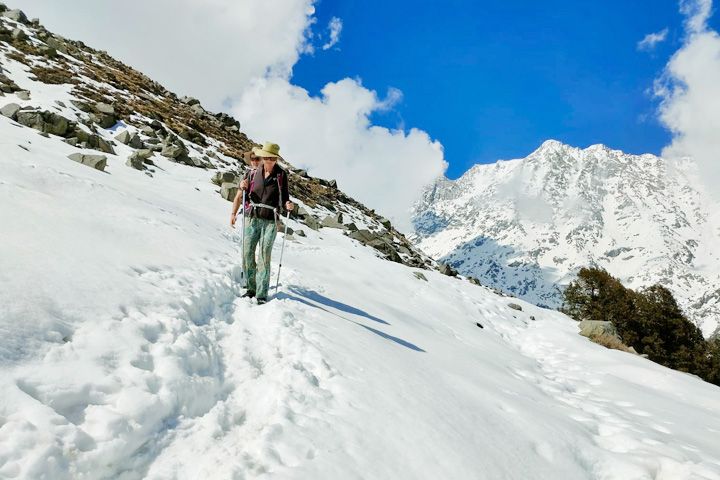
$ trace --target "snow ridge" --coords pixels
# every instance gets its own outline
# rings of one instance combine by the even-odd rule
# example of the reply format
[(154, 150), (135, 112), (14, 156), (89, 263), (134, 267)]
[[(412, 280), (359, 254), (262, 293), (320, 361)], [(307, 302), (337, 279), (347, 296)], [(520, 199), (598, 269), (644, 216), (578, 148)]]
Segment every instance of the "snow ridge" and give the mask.
[(702, 329), (706, 336), (712, 334), (720, 324), (720, 257), (715, 246), (720, 235), (720, 216), (716, 207), (698, 185), (695, 167), (690, 158), (672, 161), (651, 155), (631, 155), (597, 144), (581, 150), (550, 139), (526, 158), (475, 166), (455, 182), (444, 178), (427, 188), (414, 210), (415, 242), (425, 252), (490, 285), (538, 304), (557, 307), (561, 300), (561, 291), (581, 266), (601, 266), (633, 289), (659, 282), (672, 290), (687, 313)]

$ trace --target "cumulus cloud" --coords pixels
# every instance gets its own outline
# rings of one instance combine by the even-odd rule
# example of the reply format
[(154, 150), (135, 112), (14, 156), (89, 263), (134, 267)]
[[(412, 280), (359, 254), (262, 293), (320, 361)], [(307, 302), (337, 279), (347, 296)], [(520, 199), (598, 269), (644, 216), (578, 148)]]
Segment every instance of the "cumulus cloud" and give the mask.
[(708, 27), (707, 22), (712, 10), (712, 2), (708, 0), (694, 0), (681, 2), (681, 11), (685, 16), (685, 37), (683, 45), (672, 57), (666, 66), (664, 74), (656, 83), (655, 92), (661, 99), (659, 112), (660, 120), (673, 134), (672, 143), (663, 150), (663, 156), (670, 158), (688, 156), (693, 157), (698, 166), (700, 177), (706, 182), (709, 192), (720, 200), (720, 160), (720, 80), (720, 35)]
[(328, 24), (329, 35), (329, 39), (322, 47), (323, 50), (327, 50), (333, 47), (339, 42), (343, 24), (341, 18), (333, 17)]
[(650, 51), (654, 49), (656, 45), (666, 40), (668, 32), (668, 27), (658, 32), (647, 34), (637, 45), (637, 49), (641, 51)]
[(197, 96), (209, 109), (218, 110), (239, 95), (254, 79), (268, 74), (287, 77), (302, 53), (311, 48), (308, 41), (309, 29), (314, 21), (314, 0), (125, 0), (121, 2), (109, 2), (93, 0), (75, 0), (68, 2), (53, 0), (21, 0), (18, 5), (30, 16), (37, 16), (50, 30), (71, 38), (82, 40), (93, 47), (106, 50), (112, 55), (145, 73), (177, 93)]
[(372, 113), (388, 108), (399, 100), (400, 92), (392, 89), (384, 100), (356, 80), (348, 78), (327, 84), (317, 97), (281, 78), (264, 78), (257, 81), (241, 98), (234, 113), (246, 127), (250, 136), (279, 142), (283, 153), (296, 166), (307, 169), (312, 174), (320, 177), (337, 179), (342, 190), (390, 218), (399, 230), (411, 232), (409, 209), (416, 199), (421, 188), (443, 174), (447, 166), (440, 143), (431, 139), (428, 134), (418, 129), (394, 130), (372, 125), (369, 118)]
[[(310, 96), (307, 91), (291, 84), (292, 69), (302, 55), (314, 52), (313, 41), (322, 37), (311, 31), (317, 21), (314, 7), (318, 0), (125, 0), (121, 2), (36, 0), (22, 0), (20, 6), (31, 16), (38, 16), (50, 30), (101, 49), (147, 74), (178, 94), (196, 96), (211, 110), (224, 110), (235, 114), (250, 137), (258, 141), (271, 140), (278, 142), (289, 162), (309, 169), (313, 174), (337, 180), (344, 191), (390, 218), (401, 228), (409, 231), (409, 210), (423, 186), (442, 174), (446, 168), (441, 145), (421, 130), (400, 128), (393, 130), (372, 125), (370, 114), (394, 109), (403, 98), (400, 90), (390, 88), (384, 99), (350, 78), (326, 84), (319, 97)], [(322, 48), (328, 50), (340, 40), (342, 20), (333, 16), (328, 25), (328, 37)]]

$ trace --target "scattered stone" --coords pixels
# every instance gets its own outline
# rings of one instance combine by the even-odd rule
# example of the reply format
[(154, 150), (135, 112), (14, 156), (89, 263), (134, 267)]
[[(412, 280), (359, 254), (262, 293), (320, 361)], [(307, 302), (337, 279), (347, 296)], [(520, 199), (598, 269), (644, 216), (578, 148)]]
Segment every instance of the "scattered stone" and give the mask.
[(66, 108), (66, 104), (63, 102), (59, 100), (56, 100), (55, 103), (59, 106), (63, 108)]
[(482, 329), (484, 328), (482, 324), (478, 322), (476, 322), (476, 326), (477, 326)]
[(190, 109), (193, 114), (200, 117), (204, 115), (206, 112), (204, 108), (203, 108), (199, 103), (197, 104), (192, 105)]
[(130, 139), (128, 144), (131, 148), (138, 149), (144, 149), (145, 145), (141, 138), (138, 134), (134, 134)]
[(449, 265), (441, 263), (438, 269), (438, 271), (442, 274), (453, 277), (456, 277), (458, 273), (456, 270)]
[(183, 155), (187, 156), (187, 150), (184, 145), (168, 144), (164, 144), (161, 151), (161, 155), (172, 159), (177, 159)]
[(21, 107), (17, 104), (11, 103), (0, 109), (0, 113), (4, 116), (16, 120), (17, 118), (17, 114)]
[(358, 229), (355, 223), (350, 223), (346, 225), (345, 224), (345, 228), (350, 231), (357, 231)]
[(342, 229), (347, 228), (342, 223), (342, 213), (338, 213), (335, 215), (329, 215), (322, 220), (321, 225), (324, 227)]
[(535, 316), (532, 315), (529, 317), (531, 321), (535, 321), (536, 320)]
[(17, 91), (16, 94), (20, 99), (25, 101), (29, 101), (31, 97), (30, 94), (30, 92), (25, 90), (20, 90), (22, 91)]
[(145, 135), (154, 139), (156, 139), (157, 136), (155, 132), (152, 127), (145, 125), (140, 130), (141, 133)]
[(233, 183), (223, 183), (221, 187), (221, 191), (220, 193), (223, 198), (229, 201), (233, 201), (237, 193), (238, 189), (237, 184)]
[(422, 280), (427, 282), (428, 281), (424, 274), (420, 272), (413, 272), (413, 274), (417, 279)]
[(22, 41), (27, 40), (28, 36), (25, 31), (20, 28), (15, 28), (12, 32), (11, 36), (13, 40), (18, 41)]
[(153, 152), (149, 150), (137, 150), (130, 155), (126, 161), (126, 165), (138, 170), (142, 171), (146, 169), (145, 163), (153, 154)]
[(510, 303), (509, 302), (508, 307), (515, 310), (521, 311), (523, 310), (521, 306), (515, 303)]
[(300, 237), (306, 237), (306, 235), (303, 230), (299, 229), (297, 231), (296, 229), (294, 233)]
[(380, 222), (382, 226), (388, 230), (390, 230), (392, 227), (391, 223), (388, 219), (384, 218), (380, 218)]
[(180, 97), (179, 101), (188, 105), (191, 106), (195, 105), (200, 104), (200, 101), (195, 98), (187, 96), (185, 96), (181, 98)]
[(101, 102), (97, 102), (94, 106), (94, 108), (96, 112), (108, 115), (115, 115), (115, 112), (114, 107), (108, 104)]
[(210, 181), (216, 185), (220, 186), (225, 183), (233, 183), (237, 185), (240, 182), (236, 174), (232, 172), (216, 172)]
[(316, 218), (313, 216), (308, 214), (304, 217), (303, 218), (303, 223), (311, 229), (315, 231), (319, 231), (320, 225)]
[(470, 276), (467, 277), (467, 278), (469, 282), (475, 285), (481, 285), (481, 283), (477, 278)]
[(16, 113), (18, 123), (43, 132), (60, 136), (64, 136), (68, 133), (71, 122), (67, 119), (55, 113), (47, 111), (42, 112), (38, 111), (25, 111), (21, 110)]
[(123, 144), (127, 145), (130, 141), (131, 135), (128, 130), (124, 130), (119, 134), (114, 137), (116, 140)]
[(39, 45), (38, 50), (41, 55), (51, 59), (57, 57), (58, 54), (56, 49), (53, 48), (46, 45)]
[(92, 112), (92, 109), (88, 103), (82, 101), (76, 100), (70, 100), (71, 103), (78, 109), (83, 112), (87, 113)]
[(89, 166), (98, 170), (103, 171), (106, 166), (107, 162), (107, 157), (103, 155), (90, 155), (79, 153), (74, 153), (69, 155), (68, 154), (68, 158), (79, 163)]

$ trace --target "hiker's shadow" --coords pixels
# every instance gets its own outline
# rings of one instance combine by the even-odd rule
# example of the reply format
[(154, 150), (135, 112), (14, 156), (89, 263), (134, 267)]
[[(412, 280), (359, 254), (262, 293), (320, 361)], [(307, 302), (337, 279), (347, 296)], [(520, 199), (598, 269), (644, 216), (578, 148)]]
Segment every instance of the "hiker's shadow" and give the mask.
[(402, 346), (418, 352), (426, 352), (422, 349), (412, 343), (363, 324), (339, 314), (325, 307), (329, 307), (347, 313), (360, 316), (386, 325), (390, 325), (387, 321), (371, 315), (364, 311), (330, 299), (316, 292), (308, 290), (291, 287), (288, 290), (298, 295), (282, 292), (278, 294), (278, 298), (286, 298), (324, 311), (361, 327), (381, 337), (394, 342)]
[(360, 316), (373, 321), (387, 325), (391, 325), (387, 321), (372, 315), (362, 310), (331, 299), (311, 290), (294, 287), (290, 287), (289, 290), (294, 293), (308, 299), (328, 307), (350, 314)]

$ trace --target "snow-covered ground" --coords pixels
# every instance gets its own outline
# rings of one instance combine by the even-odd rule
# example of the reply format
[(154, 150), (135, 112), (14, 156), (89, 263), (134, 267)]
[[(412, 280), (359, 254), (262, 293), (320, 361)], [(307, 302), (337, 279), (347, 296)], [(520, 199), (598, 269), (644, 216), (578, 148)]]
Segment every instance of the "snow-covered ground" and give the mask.
[[(720, 479), (720, 388), (629, 354), (606, 349), (578, 336), (576, 324), (567, 317), (434, 272), (423, 272), (428, 281), (415, 277), (416, 270), (377, 258), (374, 252), (329, 228), (287, 241), (278, 297), (262, 307), (239, 297), (238, 236), (228, 225), (230, 204), (215, 194), (208, 172), (159, 160), (154, 179), (125, 166), (126, 146), (110, 157), (104, 173), (65, 158), (76, 149), (0, 118), (0, 478), (45, 479), (226, 479), (230, 478), (361, 479)], [(512, 300), (524, 307), (522, 312), (507, 307)]]

